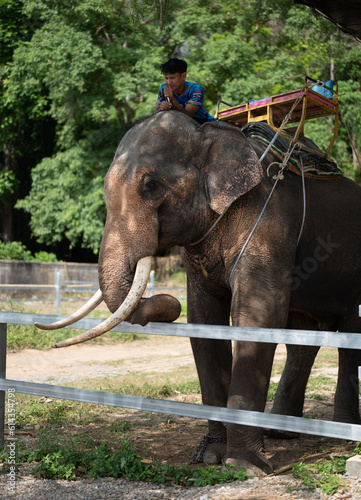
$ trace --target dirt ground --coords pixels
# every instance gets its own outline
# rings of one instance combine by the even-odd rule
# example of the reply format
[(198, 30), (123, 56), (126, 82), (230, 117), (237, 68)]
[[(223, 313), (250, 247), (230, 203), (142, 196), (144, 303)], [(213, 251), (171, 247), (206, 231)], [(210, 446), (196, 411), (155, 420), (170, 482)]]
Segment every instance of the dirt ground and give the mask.
[[(142, 374), (167, 373), (171, 381), (173, 371), (183, 368), (196, 376), (195, 368), (189, 340), (182, 338), (150, 336), (149, 339), (108, 345), (90, 344), (82, 344), (63, 349), (40, 351), (28, 349), (15, 353), (9, 353), (7, 359), (7, 378), (28, 381), (61, 385), (78, 383), (81, 388), (81, 380), (103, 378), (121, 381), (123, 376), (129, 374)], [(201, 439), (207, 431), (206, 423), (200, 420), (129, 410), (118, 409), (111, 415), (119, 422), (128, 422), (136, 431), (131, 434), (131, 440), (138, 452), (150, 459), (168, 462), (173, 465), (188, 463)], [(323, 438), (315, 436), (302, 435), (299, 439), (286, 440), (265, 438), (265, 450), (274, 468), (278, 469), (301, 460), (312, 463), (331, 454), (338, 456), (351, 453), (355, 446), (354, 442), (345, 442), (337, 439)], [(332, 398), (328, 397), (323, 401), (307, 398), (304, 415), (309, 418), (332, 420)], [(88, 424), (86, 429), (72, 428), (70, 432), (84, 432), (99, 439), (99, 429), (94, 425)], [(175, 398), (174, 396), (169, 399), (192, 402), (200, 402), (200, 395), (187, 396), (180, 394)], [(336, 377), (337, 368), (326, 365), (317, 369), (318, 374), (323, 372), (332, 377)], [(285, 359), (285, 346), (278, 346), (275, 359), (279, 362)], [(22, 437), (28, 444), (36, 437), (36, 433), (24, 433)], [(278, 381), (279, 375), (273, 377), (273, 381)], [(104, 413), (110, 410), (104, 407)], [(114, 435), (107, 437), (114, 440)]]

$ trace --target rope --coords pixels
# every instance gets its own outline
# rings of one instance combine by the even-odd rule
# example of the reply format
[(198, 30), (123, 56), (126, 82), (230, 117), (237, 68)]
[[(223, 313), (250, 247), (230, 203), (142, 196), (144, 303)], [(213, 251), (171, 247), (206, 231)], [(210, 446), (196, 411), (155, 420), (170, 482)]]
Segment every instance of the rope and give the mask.
[[(202, 254), (198, 254), (196, 255), (192, 254), (185, 248), (188, 254), (197, 259), (203, 274), (207, 279), (209, 274), (205, 268), (205, 267), (202, 261), (203, 259), (205, 262), (206, 255), (209, 250), (213, 244), (215, 240), (218, 235), (221, 228), (221, 224), (218, 228), (218, 230), (214, 236), (209, 243), (208, 247), (206, 248)], [(226, 212), (227, 210), (222, 214), (220, 215), (212, 225), (211, 227), (199, 242), (203, 240), (211, 231)], [(191, 244), (193, 245), (197, 244), (195, 243), (196, 244)]]
[(190, 246), (193, 246), (198, 244), (206, 238), (211, 232), (221, 219), (225, 214), (227, 211), (229, 207), (227, 207), (227, 208), (215, 221), (211, 226), (207, 232), (203, 235), (201, 239), (200, 239), (194, 243), (190, 244)]
[(297, 242), (297, 246), (298, 246), (303, 230), (305, 221), (306, 211), (306, 194), (305, 189), (304, 174), (302, 157), (301, 155), (300, 159), (302, 176), (302, 183), (303, 203), (303, 213), (301, 227), (298, 238)]
[[(281, 165), (277, 162), (274, 162), (269, 165), (267, 169), (267, 174), (270, 175), (269, 172), (271, 165), (280, 165), (280, 169), (277, 175), (272, 177), (275, 181), (275, 182), (267, 199), (257, 220), (246, 240), (232, 268), (229, 279), (229, 283), (231, 284), (231, 279), (235, 269), (243, 254), (263, 215), (277, 185), (279, 180), (283, 180), (284, 178), (283, 172), (295, 148), (297, 143), (292, 140), (290, 144), (289, 148), (284, 157), (283, 161)], [(303, 228), (303, 224), (301, 227), (301, 231), (302, 233)], [(303, 165), (302, 167), (302, 175), (303, 173)], [(304, 198), (304, 204), (305, 202), (305, 196)], [(301, 232), (299, 237), (300, 238)]]

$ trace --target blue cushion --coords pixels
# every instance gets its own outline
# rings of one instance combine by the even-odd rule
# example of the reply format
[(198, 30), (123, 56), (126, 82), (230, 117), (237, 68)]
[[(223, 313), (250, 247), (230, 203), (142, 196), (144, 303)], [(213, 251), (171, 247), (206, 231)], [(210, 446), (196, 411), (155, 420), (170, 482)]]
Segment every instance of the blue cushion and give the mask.
[[(326, 98), (333, 99), (333, 92), (327, 88), (315, 85), (315, 86), (312, 87), (312, 90), (326, 97)], [(333, 89), (333, 84), (334, 84), (333, 80), (328, 80), (330, 81), (325, 82), (325, 85), (330, 88)]]

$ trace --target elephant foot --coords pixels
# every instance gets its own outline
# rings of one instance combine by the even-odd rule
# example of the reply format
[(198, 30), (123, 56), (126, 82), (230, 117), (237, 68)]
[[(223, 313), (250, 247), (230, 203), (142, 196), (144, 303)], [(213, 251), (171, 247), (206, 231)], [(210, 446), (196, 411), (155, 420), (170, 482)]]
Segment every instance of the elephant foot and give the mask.
[(207, 464), (208, 465), (214, 465), (221, 464), (223, 456), (226, 454), (227, 448), (227, 444), (225, 443), (210, 443), (207, 447), (203, 455), (203, 462)]
[(191, 464), (205, 463), (211, 465), (219, 464), (222, 463), (222, 457), (225, 455), (227, 446), (226, 442), (226, 438), (218, 438), (214, 437), (210, 434), (208, 434), (203, 437), (203, 439), (198, 446), (194, 455), (190, 463)]
[(269, 438), (276, 439), (297, 439), (300, 437), (300, 433), (288, 431), (284, 431), (275, 429), (265, 429), (263, 434)]
[(268, 474), (272, 474), (273, 470), (272, 466), (264, 454), (256, 454), (252, 455), (248, 455), (244, 457), (234, 457), (226, 455), (225, 459), (223, 463), (226, 465), (230, 465), (234, 466), (238, 469), (245, 468), (247, 476), (257, 476), (262, 477)]

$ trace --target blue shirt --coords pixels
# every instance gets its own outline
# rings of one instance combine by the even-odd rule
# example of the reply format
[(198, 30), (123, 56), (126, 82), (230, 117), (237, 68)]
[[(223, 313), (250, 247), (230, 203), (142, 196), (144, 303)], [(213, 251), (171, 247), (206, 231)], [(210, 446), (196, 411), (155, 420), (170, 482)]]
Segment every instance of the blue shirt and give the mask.
[[(201, 124), (210, 121), (218, 121), (208, 113), (205, 109), (203, 104), (203, 100), (204, 96), (202, 87), (198, 84), (193, 83), (185, 81), (186, 87), (184, 92), (181, 96), (177, 96), (174, 92), (174, 97), (181, 106), (185, 108), (187, 104), (197, 105), (199, 108), (193, 117), (197, 122)], [(166, 84), (165, 83), (161, 85), (158, 95), (157, 104), (161, 103), (161, 102), (166, 100), (164, 96), (164, 89)]]

